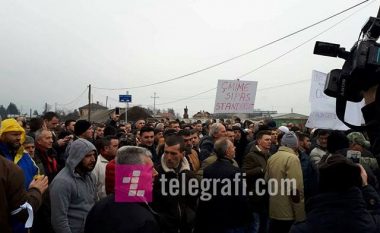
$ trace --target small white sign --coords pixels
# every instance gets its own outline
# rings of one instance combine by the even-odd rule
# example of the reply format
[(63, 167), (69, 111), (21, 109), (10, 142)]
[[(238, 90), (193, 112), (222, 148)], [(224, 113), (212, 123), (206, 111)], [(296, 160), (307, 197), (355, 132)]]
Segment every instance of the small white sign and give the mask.
[(256, 95), (257, 87), (258, 84), (257, 81), (251, 81), (229, 80), (218, 80), (218, 83), (216, 97), (214, 111), (214, 113), (252, 113), (254, 108), (254, 104)]

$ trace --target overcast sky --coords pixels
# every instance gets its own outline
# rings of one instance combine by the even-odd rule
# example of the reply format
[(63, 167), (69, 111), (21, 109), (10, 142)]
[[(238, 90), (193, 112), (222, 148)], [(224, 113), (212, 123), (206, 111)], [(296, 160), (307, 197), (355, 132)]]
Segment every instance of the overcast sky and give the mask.
[[(265, 0), (164, 0), (113, 1), (95, 0), (73, 0), (59, 1), (35, 0), (31, 1), (9, 0), (0, 0), (0, 104), (7, 106), (11, 100), (26, 112), (31, 108), (41, 111), (45, 102), (67, 110), (77, 108), (87, 103), (87, 92), (80, 96), (89, 83), (94, 87), (111, 88), (133, 87), (161, 81), (179, 76), (204, 68), (248, 51), (309, 25), (360, 2), (362, 0)], [(325, 72), (341, 66), (342, 60), (312, 55), (315, 39), (338, 43), (349, 49), (357, 38), (362, 26), (370, 16), (376, 16), (380, 1), (372, 1), (331, 20), (259, 51), (198, 74), (160, 85), (130, 90), (134, 105), (153, 106), (153, 93), (157, 92), (156, 108), (173, 108), (182, 115), (186, 104), (191, 115), (200, 110), (213, 111), (216, 91), (212, 91), (191, 99), (169, 104), (162, 104), (185, 98), (216, 87), (218, 79), (234, 79), (264, 64), (316, 35), (356, 11), (354, 15), (327, 32), (289, 54), (242, 79), (259, 81), (255, 105), (257, 109), (290, 112), (292, 107), (294, 112), (308, 114), (310, 110), (309, 95), (311, 74), (313, 69)], [(93, 101), (104, 103), (109, 95), (108, 107), (124, 106), (118, 102), (118, 96), (127, 90), (110, 91), (93, 88)], [(297, 84), (271, 88), (279, 85), (298, 82)]]

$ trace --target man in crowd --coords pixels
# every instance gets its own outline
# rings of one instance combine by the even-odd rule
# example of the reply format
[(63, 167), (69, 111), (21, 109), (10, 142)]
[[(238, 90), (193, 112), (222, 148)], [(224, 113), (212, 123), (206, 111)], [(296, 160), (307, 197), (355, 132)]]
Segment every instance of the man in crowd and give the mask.
[[(213, 187), (206, 192), (210, 193), (214, 193), (218, 195), (212, 196), (210, 200), (200, 200), (199, 207), (197, 211), (197, 217), (196, 226), (194, 232), (201, 233), (248, 232), (249, 226), (252, 221), (252, 218), (249, 209), (248, 200), (242, 192), (245, 181), (242, 176), (241, 170), (233, 165), (233, 160), (235, 156), (235, 146), (228, 138), (223, 138), (216, 141), (214, 150), (218, 159), (212, 164), (205, 169), (203, 179), (216, 180), (230, 180), (230, 184), (237, 184), (233, 181), (238, 178), (238, 190), (234, 190), (230, 187), (231, 193), (228, 195), (221, 195), (221, 185)], [(229, 182), (222, 182), (227, 185)]]
[[(268, 218), (268, 207), (269, 203), (267, 194), (261, 196), (257, 194), (256, 185), (255, 185), (258, 179), (263, 179), (266, 171), (267, 161), (270, 155), (271, 141), (271, 131), (267, 130), (262, 130), (264, 131), (259, 131), (256, 135), (256, 146), (253, 146), (248, 154), (244, 157), (242, 169), (246, 172), (247, 178), (247, 190), (253, 193), (250, 197), (250, 201), (251, 207), (253, 211), (254, 222), (253, 226), (256, 232), (263, 233), (267, 232)], [(265, 188), (264, 186), (259, 188)]]
[(105, 185), (105, 177), (106, 167), (109, 162), (110, 161), (115, 158), (118, 148), (119, 144), (119, 140), (117, 137), (107, 136), (106, 137), (99, 139), (96, 141), (96, 145), (97, 149), (100, 153), (97, 159), (97, 161), (94, 170), (91, 172), (93, 173), (95, 177), (95, 181), (97, 196), (97, 200), (99, 200), (107, 196), (106, 194)]
[(214, 142), (219, 139), (226, 136), (226, 129), (224, 125), (220, 123), (213, 123), (210, 128), (209, 135), (202, 138), (200, 142), (200, 150), (199, 159), (202, 161), (209, 157), (210, 155), (213, 151), (214, 146)]
[(247, 136), (245, 132), (244, 132), (242, 128), (236, 125), (237, 126), (233, 126), (232, 128), (234, 132), (234, 140), (233, 142), (236, 148), (236, 153), (235, 160), (238, 162), (239, 166), (240, 167), (241, 167), (244, 157), (244, 151), (247, 145), (248, 145)]
[(200, 151), (199, 147), (200, 139), (198, 131), (195, 129), (193, 129), (190, 131), (191, 133), (193, 148), (198, 154), (199, 156)]
[(33, 138), (29, 136), (26, 136), (25, 140), (23, 144), (24, 151), (28, 153), (32, 158), (33, 159), (34, 159), (35, 151), (35, 142)]
[(200, 163), (197, 152), (191, 148), (193, 148), (192, 139), (192, 137), (190, 131), (190, 130), (185, 129), (178, 131), (178, 135), (183, 137), (185, 145), (185, 156), (188, 161), (189, 161), (191, 170), (192, 171), (195, 173), (199, 170), (200, 166)]
[(23, 172), (20, 168), (11, 161), (1, 156), (0, 157), (0, 228), (2, 233), (10, 233), (27, 232), (26, 228), (30, 228), (33, 222), (26, 208), (20, 207), (27, 203), (32, 207), (34, 213), (37, 211), (41, 204), (42, 195), (46, 190), (48, 186), (48, 181), (47, 177), (40, 177), (33, 180), (25, 189), (25, 180)]
[(310, 144), (311, 146), (310, 138), (306, 134), (298, 132), (297, 135), (299, 142), (298, 154), (301, 165), (303, 177), (304, 186), (304, 190), (305, 204), (308, 199), (318, 193), (318, 173), (316, 168), (311, 161), (309, 156), (308, 151), (310, 151)]
[[(277, 153), (276, 153), (269, 158), (267, 164), (267, 168), (265, 176), (266, 180), (274, 180), (277, 184), (281, 184), (281, 182), (287, 181), (289, 186), (290, 187), (282, 187), (280, 186), (278, 191), (269, 197), (269, 212), (270, 220), (268, 232), (273, 233), (289, 232), (291, 227), (294, 222), (303, 221), (305, 218), (303, 190), (303, 181), (301, 165), (297, 155), (298, 145), (298, 139), (294, 132), (289, 132), (284, 134), (281, 140), (281, 145)], [(268, 183), (268, 191), (272, 189)]]
[(70, 120), (66, 120), (64, 124), (65, 124), (64, 128), (60, 133), (58, 137), (60, 139), (66, 138), (65, 137), (70, 135), (74, 135), (75, 125), (76, 121), (72, 119), (68, 119)]
[(25, 182), (24, 184), (24, 188), (27, 189), (35, 176), (38, 175), (38, 168), (33, 161), (30, 155), (24, 152), (24, 148), (22, 146), (25, 140), (25, 131), (19, 124), (15, 119), (6, 119), (1, 122), (0, 135), (0, 155), (18, 165), (22, 170), (24, 174), (24, 178)]
[(49, 184), (58, 173), (61, 168), (58, 163), (57, 156), (56, 152), (53, 147), (53, 139), (52, 132), (45, 129), (41, 129), (36, 132), (36, 144), (35, 157), (35, 161), (39, 168), (40, 173), (46, 175), (49, 179)]
[(74, 130), (76, 138), (82, 138), (87, 140), (91, 142), (93, 142), (94, 131), (90, 122), (86, 120), (78, 120), (75, 125), (75, 129)]
[[(189, 161), (184, 157), (185, 150), (185, 146), (183, 138), (177, 135), (173, 135), (166, 138), (164, 151), (164, 155), (161, 158), (160, 164), (157, 169), (158, 175), (157, 179), (155, 181), (153, 191), (153, 201), (152, 205), (154, 210), (161, 216), (162, 228), (162, 232), (173, 233), (188, 233), (192, 232), (195, 216), (196, 197), (190, 195), (188, 192), (189, 179), (195, 178), (194, 174), (190, 169)], [(181, 191), (175, 195), (169, 192), (170, 184), (175, 179), (180, 185), (179, 190), (188, 190), (185, 194)], [(186, 185), (188, 187), (182, 187), (182, 185)]]
[(321, 130), (318, 132), (317, 139), (317, 143), (316, 147), (312, 150), (310, 154), (310, 158), (313, 164), (316, 165), (317, 165), (322, 158), (327, 152), (327, 139), (329, 135), (329, 131), (325, 130)]
[(141, 128), (145, 126), (146, 123), (144, 119), (140, 119), (136, 121), (135, 126), (135, 131), (140, 130), (141, 130)]
[(169, 128), (172, 129), (176, 130), (176, 132), (179, 132), (181, 130), (179, 122), (175, 121), (170, 121), (169, 124)]
[(159, 158), (157, 154), (156, 149), (154, 145), (154, 129), (151, 127), (145, 126), (140, 129), (140, 144), (137, 146), (143, 147), (147, 149), (151, 152), (152, 156), (152, 159), (155, 164), (159, 164)]
[(104, 137), (104, 133), (105, 125), (100, 123), (98, 124), (96, 124), (94, 135), (94, 140), (100, 139)]
[(231, 128), (227, 129), (226, 130), (226, 137), (232, 142), (234, 142), (235, 138), (235, 133), (233, 129)]
[(91, 172), (94, 168), (96, 163), (97, 155), (96, 149), (92, 143), (85, 139), (79, 138), (70, 144), (68, 148), (67, 148), (69, 156), (67, 160), (66, 165), (57, 176), (56, 176), (51, 185), (50, 195), (51, 201), (51, 211), (52, 225), (55, 233), (80, 233), (84, 231), (84, 224), (88, 213), (95, 203), (96, 193), (95, 189), (94, 178)]
[[(115, 202), (115, 194), (112, 194), (101, 200), (92, 208), (87, 217), (85, 228), (85, 233), (103, 233), (107, 232), (120, 233), (157, 233), (161, 232), (158, 223), (156, 213), (151, 208), (147, 202), (138, 203), (134, 202)], [(116, 162), (119, 165), (140, 165), (153, 166), (150, 152), (144, 148), (132, 146), (126, 146), (121, 148), (117, 151)], [(152, 176), (153, 180), (157, 173), (153, 168)]]
[[(30, 155), (24, 152), (22, 145), (25, 139), (25, 131), (19, 124), (15, 119), (6, 119), (1, 122), (0, 135), (0, 156), (14, 163), (21, 169), (24, 176), (23, 180), (24, 190), (28, 190), (28, 189), (34, 178), (38, 173), (38, 168), (33, 161)], [(14, 232), (27, 232), (24, 225), (19, 221), (15, 219), (12, 227)]]
[(308, 211), (306, 221), (294, 224), (290, 232), (293, 233), (309, 232), (328, 233), (337, 233), (346, 232), (350, 233), (369, 232), (380, 232), (380, 198), (378, 194), (372, 186), (368, 184), (367, 175), (364, 168), (341, 155), (336, 154), (319, 164), (319, 194), (312, 198), (308, 203)]

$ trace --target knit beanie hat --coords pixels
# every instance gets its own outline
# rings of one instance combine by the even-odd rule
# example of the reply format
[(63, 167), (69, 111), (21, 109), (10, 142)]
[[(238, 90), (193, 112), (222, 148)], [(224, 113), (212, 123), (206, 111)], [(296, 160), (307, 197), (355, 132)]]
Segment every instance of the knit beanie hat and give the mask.
[(89, 121), (85, 120), (79, 120), (75, 123), (74, 130), (75, 135), (79, 136), (85, 132), (91, 127), (91, 123)]
[(295, 133), (291, 131), (285, 133), (282, 138), (281, 141), (281, 145), (284, 146), (288, 147), (293, 149), (298, 148), (298, 139)]

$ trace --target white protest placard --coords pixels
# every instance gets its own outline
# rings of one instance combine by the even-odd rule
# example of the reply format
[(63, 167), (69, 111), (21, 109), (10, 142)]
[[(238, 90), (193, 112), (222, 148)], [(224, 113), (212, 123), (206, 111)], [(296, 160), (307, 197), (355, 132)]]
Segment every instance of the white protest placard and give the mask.
[[(324, 94), (324, 88), (327, 76), (326, 74), (318, 71), (313, 70), (312, 75), (312, 80), (311, 84), (309, 100), (311, 104), (311, 112), (305, 127), (314, 128), (328, 129), (341, 130), (347, 130), (349, 129), (343, 122), (339, 120), (336, 114), (336, 99), (328, 96)], [(362, 115), (361, 110), (364, 104), (363, 102), (359, 103), (347, 102), (345, 117), (345, 121), (351, 124), (356, 125), (361, 125), (362, 122), (364, 122)]]
[(251, 81), (229, 80), (218, 80), (218, 83), (216, 96), (214, 109), (214, 113), (251, 113), (253, 112), (256, 93), (258, 84), (257, 81)]

